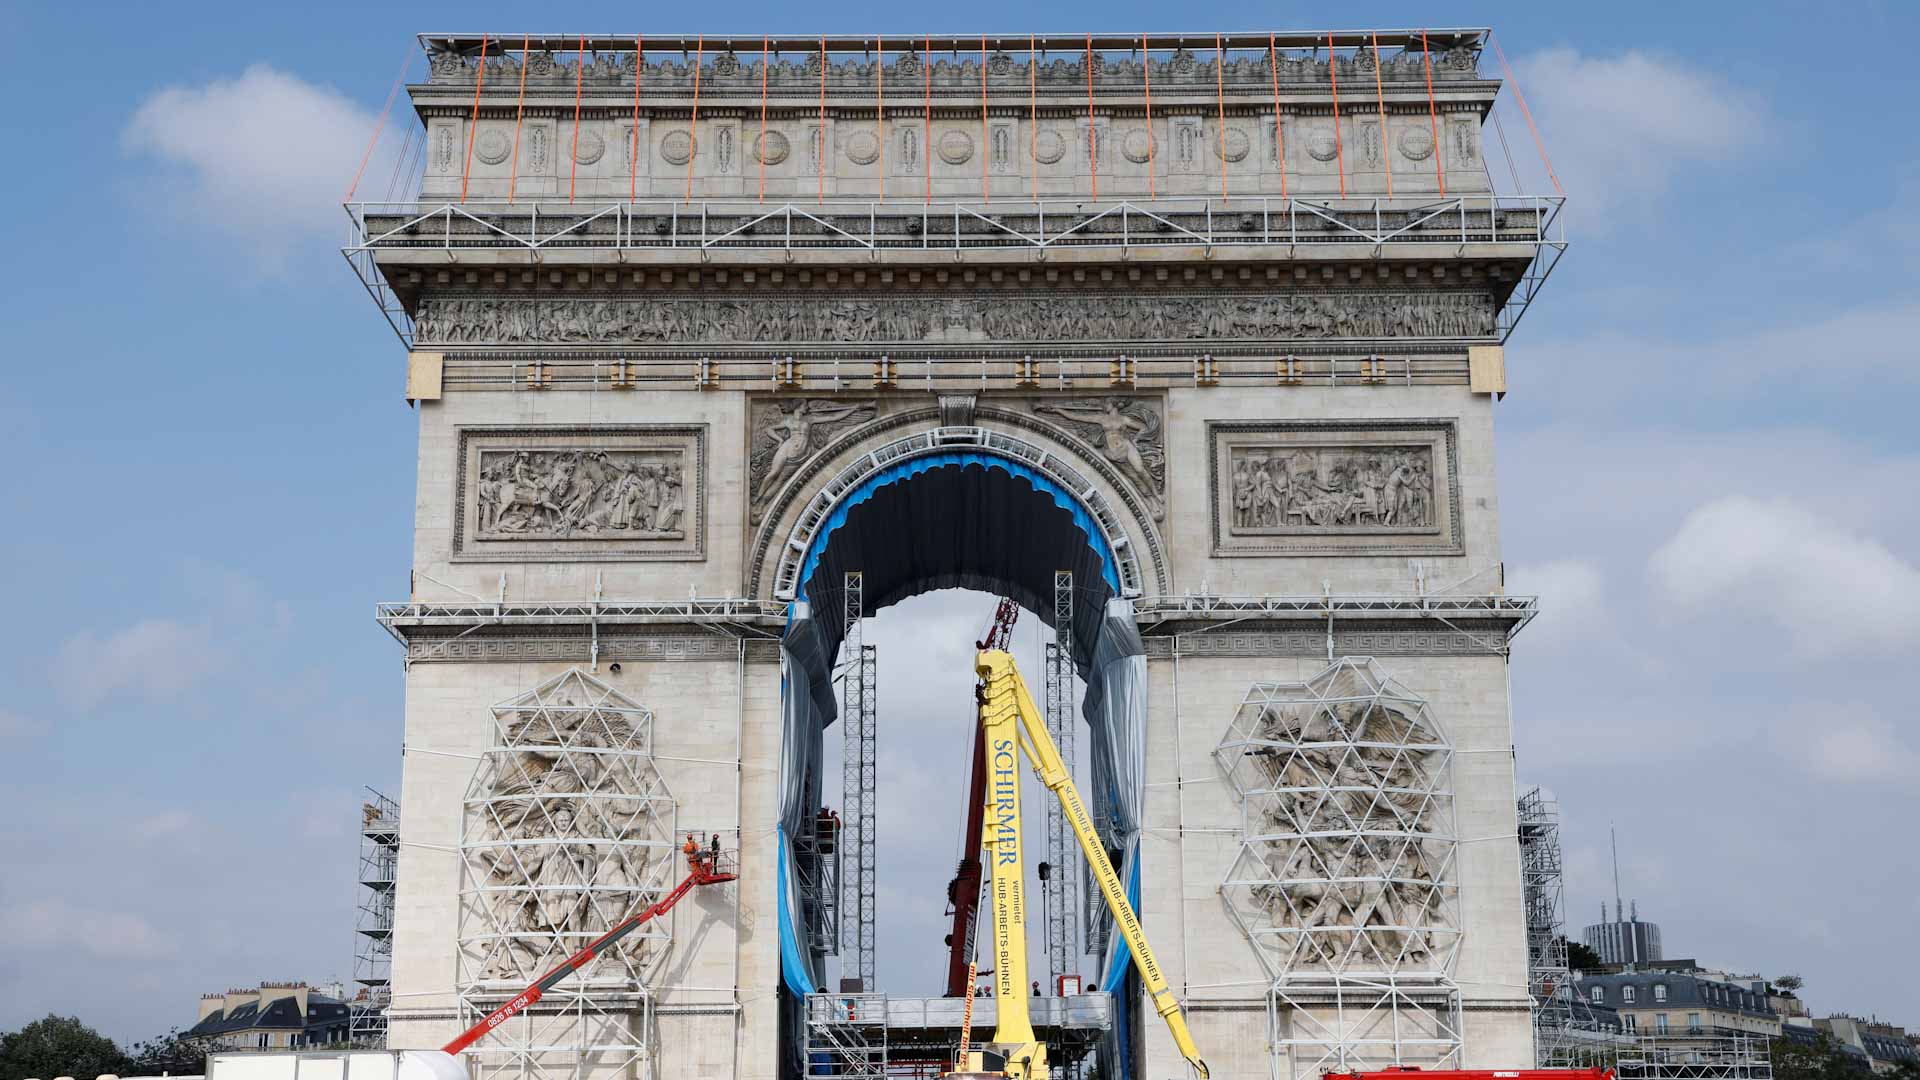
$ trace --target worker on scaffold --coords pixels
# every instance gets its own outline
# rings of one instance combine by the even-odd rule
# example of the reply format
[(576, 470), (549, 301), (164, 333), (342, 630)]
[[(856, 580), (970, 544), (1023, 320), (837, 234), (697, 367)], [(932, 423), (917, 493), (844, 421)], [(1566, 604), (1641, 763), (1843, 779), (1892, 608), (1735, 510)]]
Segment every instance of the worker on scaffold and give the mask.
[(693, 834), (688, 834), (683, 850), (687, 858), (690, 869), (698, 876), (703, 872), (703, 849)]

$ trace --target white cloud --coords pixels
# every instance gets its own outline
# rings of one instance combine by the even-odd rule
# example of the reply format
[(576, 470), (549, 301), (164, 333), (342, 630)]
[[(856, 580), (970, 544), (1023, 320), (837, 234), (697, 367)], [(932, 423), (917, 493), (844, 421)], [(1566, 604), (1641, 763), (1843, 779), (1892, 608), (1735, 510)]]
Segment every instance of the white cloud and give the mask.
[(31, 738), (46, 734), (48, 727), (42, 720), (6, 710), (0, 710), (0, 738)]
[(1820, 704), (1803, 704), (1775, 728), (1775, 746), (1786, 758), (1820, 780), (1844, 783), (1910, 780), (1920, 769), (1920, 756), (1872, 704), (1861, 702), (1838, 701)]
[(1875, 539), (1857, 534), (1793, 501), (1735, 495), (1716, 499), (1690, 513), (1672, 538), (1654, 552), (1649, 562), (1650, 580), (1661, 593), (1696, 613), (1711, 609), (1758, 616), (1779, 624), (1804, 654), (1821, 655), (1854, 648), (1878, 652), (1901, 649), (1920, 637), (1920, 570)]
[(1767, 128), (1766, 110), (1752, 94), (1678, 60), (1634, 50), (1611, 56), (1589, 56), (1571, 48), (1555, 48), (1518, 59), (1517, 73), (1558, 174), (1588, 226), (1618, 217), (1597, 211), (1652, 198), (1662, 193), (1682, 170), (1697, 164), (1728, 163), (1761, 140)]
[(150, 702), (175, 697), (197, 684), (219, 667), (220, 651), (206, 627), (167, 619), (148, 619), (102, 637), (86, 630), (65, 641), (52, 665), (56, 691), (69, 705), (89, 709), (121, 693), (130, 693)]
[[(182, 206), (207, 223), (246, 233), (272, 255), (285, 243), (274, 238), (333, 228), (342, 220), (339, 206), (375, 128), (376, 117), (334, 88), (318, 86), (264, 64), (252, 65), (236, 78), (157, 90), (138, 106), (122, 134), (122, 145), (131, 153), (147, 156), (183, 171)], [(368, 175), (380, 175), (380, 162), (368, 165)]]
[(1524, 633), (1529, 647), (1538, 644), (1558, 645), (1577, 637), (1583, 628), (1589, 628), (1605, 616), (1604, 576), (1597, 565), (1584, 560), (1568, 559), (1513, 566), (1507, 573), (1506, 584), (1508, 594), (1539, 597), (1541, 612)]
[(178, 950), (176, 938), (158, 929), (146, 917), (132, 912), (92, 910), (74, 906), (63, 900), (53, 899), (15, 905), (0, 912), (0, 947), (25, 951), (78, 951), (104, 960), (147, 959), (170, 956)]

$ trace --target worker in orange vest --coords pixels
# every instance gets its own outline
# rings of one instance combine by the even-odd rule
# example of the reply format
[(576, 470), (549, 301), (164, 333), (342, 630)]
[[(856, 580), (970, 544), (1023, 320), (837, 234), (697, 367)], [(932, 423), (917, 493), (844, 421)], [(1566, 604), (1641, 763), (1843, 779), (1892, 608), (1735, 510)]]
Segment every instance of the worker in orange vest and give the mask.
[(700, 870), (702, 848), (694, 836), (689, 834), (683, 846), (683, 850), (687, 857), (690, 868), (696, 872)]

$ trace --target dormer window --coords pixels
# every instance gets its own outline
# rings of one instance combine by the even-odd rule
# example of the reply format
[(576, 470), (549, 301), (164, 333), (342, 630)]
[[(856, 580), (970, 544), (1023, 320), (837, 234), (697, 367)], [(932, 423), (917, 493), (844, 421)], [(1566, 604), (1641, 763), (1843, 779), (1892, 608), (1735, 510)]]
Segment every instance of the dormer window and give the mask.
[(1633, 1004), (1636, 996), (1635, 987), (1629, 985), (1622, 987), (1622, 1002), (1625, 1004)]
[(1653, 986), (1654, 1000), (1657, 1002), (1665, 1002), (1668, 998), (1668, 989), (1666, 984), (1658, 983)]
[(1605, 1000), (1604, 990), (1603, 987), (1597, 985), (1591, 988), (1590, 997), (1591, 1002), (1595, 1004), (1603, 1004)]

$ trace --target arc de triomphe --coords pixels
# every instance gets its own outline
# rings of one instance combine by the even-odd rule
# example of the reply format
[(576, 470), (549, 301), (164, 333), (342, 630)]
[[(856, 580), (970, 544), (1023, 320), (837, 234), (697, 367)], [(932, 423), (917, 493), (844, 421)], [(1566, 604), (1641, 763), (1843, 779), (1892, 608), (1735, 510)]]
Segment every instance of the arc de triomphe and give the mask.
[[(1556, 255), (1553, 200), (1492, 194), (1480, 130), (1501, 84), (1479, 73), (1484, 32), (812, 40), (425, 35), (431, 78), (409, 88), (426, 155), (417, 199), (351, 208), (361, 234), (347, 254), (407, 345), (407, 395), (420, 409), (413, 595), (380, 611), (407, 655), (403, 825), (393, 969), (392, 1045), (433, 1046), (680, 874), (679, 836), (719, 833), (742, 871), (491, 1039), (481, 1071), (769, 1077), (799, 1069), (805, 993), (826, 987), (799, 843), (823, 797), (818, 746), (838, 707), (827, 673), (844, 635), (845, 573), (863, 575), (863, 613), (927, 589), (963, 584), (1009, 595), (1050, 617), (1057, 569), (1076, 574), (1071, 631), (1112, 841), (1137, 886), (1143, 922), (1219, 1076), (1298, 1075), (1382, 1061), (1512, 1068), (1531, 1058), (1507, 689), (1507, 644), (1533, 606), (1502, 594), (1492, 419), (1507, 335)], [(1121, 997), (1122, 1075), (1176, 1076), (1181, 1059), (1108, 962), (1087, 970)]]

